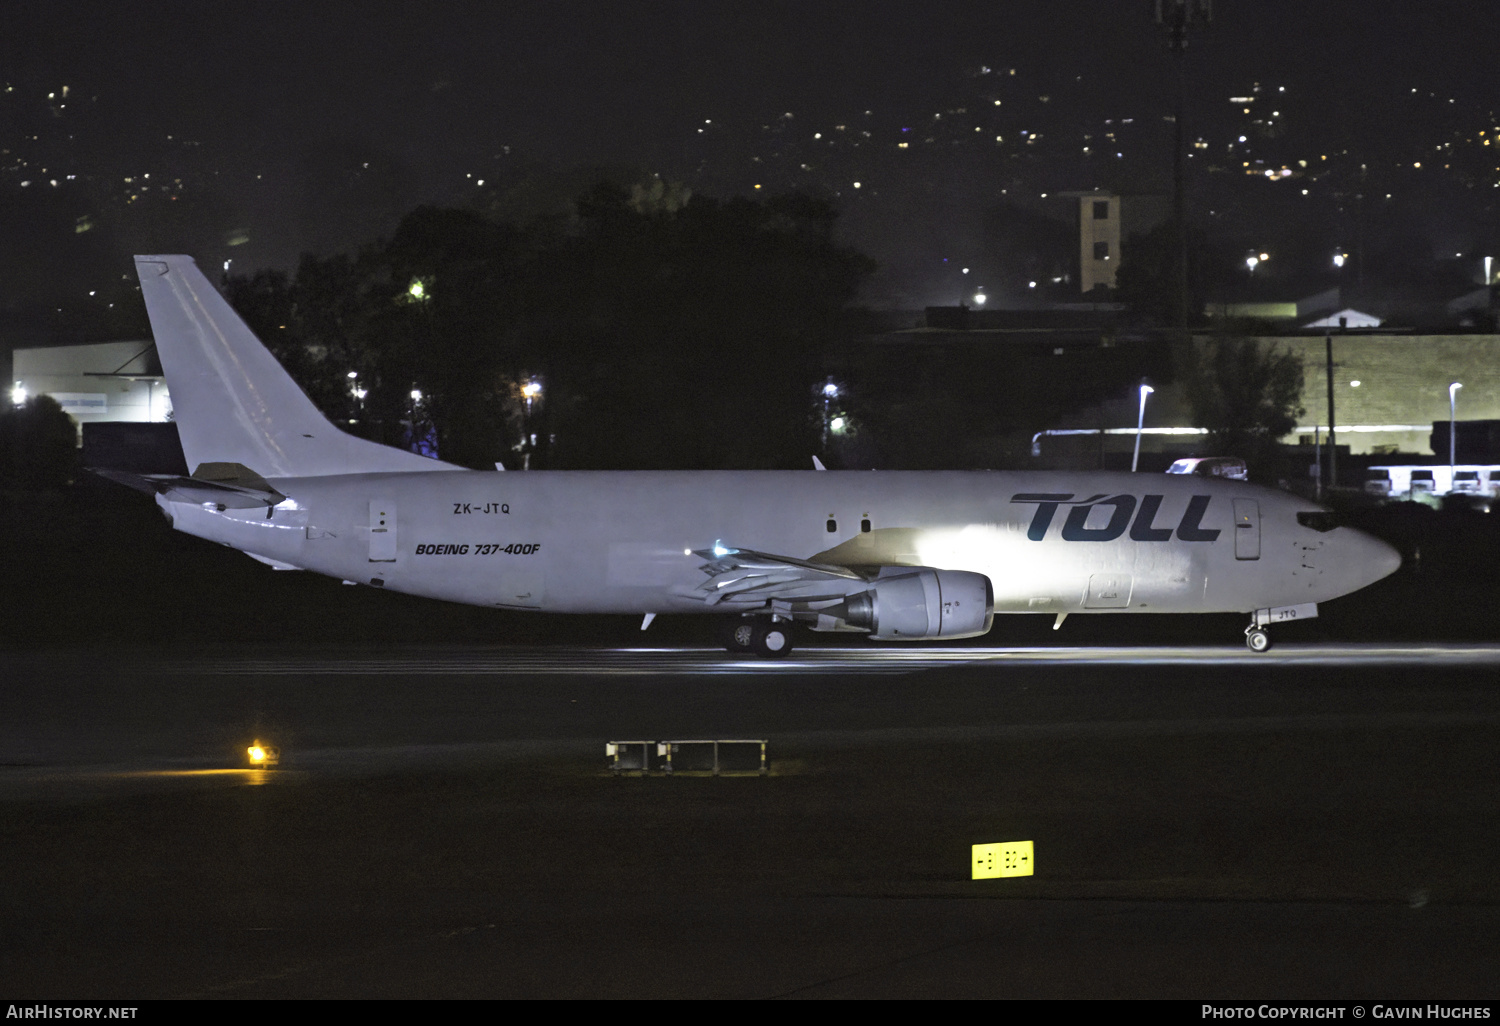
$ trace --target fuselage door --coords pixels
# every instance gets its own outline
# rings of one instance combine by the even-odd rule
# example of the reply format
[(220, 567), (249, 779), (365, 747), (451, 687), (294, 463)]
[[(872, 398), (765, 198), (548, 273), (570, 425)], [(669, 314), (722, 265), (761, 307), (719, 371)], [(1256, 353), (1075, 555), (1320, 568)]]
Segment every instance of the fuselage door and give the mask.
[(386, 499), (376, 499), (369, 502), (369, 554), (368, 558), (370, 562), (395, 562), (397, 558), (398, 545), (396, 507), (394, 500)]
[(1234, 537), (1236, 560), (1256, 560), (1260, 558), (1260, 523), (1258, 501), (1251, 499), (1233, 499), (1233, 506), (1235, 525)]

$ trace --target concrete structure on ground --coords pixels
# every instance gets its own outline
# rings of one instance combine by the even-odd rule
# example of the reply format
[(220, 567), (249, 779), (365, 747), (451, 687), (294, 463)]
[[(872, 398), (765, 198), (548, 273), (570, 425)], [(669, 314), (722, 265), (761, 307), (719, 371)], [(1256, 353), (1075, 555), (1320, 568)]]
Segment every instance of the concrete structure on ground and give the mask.
[[(1336, 439), (1356, 454), (1431, 453), (1432, 424), (1449, 420), (1449, 384), (1456, 381), (1464, 386), (1457, 394), (1457, 418), (1464, 421), (1500, 419), (1500, 334), (1427, 335), (1333, 334), (1334, 404)], [(1283, 441), (1311, 443), (1314, 427), (1321, 425), (1326, 438), (1327, 414), (1327, 385), (1325, 335), (1261, 336), (1256, 341), (1296, 355), (1303, 363), (1304, 383), (1302, 403), (1306, 411), (1296, 433)]]
[[(1448, 387), (1455, 380), (1464, 386), (1457, 394), (1457, 418), (1464, 422), (1500, 420), (1500, 334), (1416, 334), (1384, 329), (1333, 331), (1336, 439), (1341, 451), (1354, 455), (1434, 455), (1433, 426), (1449, 420)], [(1057, 371), (1076, 375), (1082, 366), (1118, 360), (1133, 350), (1144, 361), (1155, 333), (1120, 329), (1125, 307), (1111, 303), (1077, 303), (1008, 310), (936, 307), (926, 310), (925, 327), (900, 329), (867, 336), (860, 345), (913, 347), (956, 346), (1005, 349), (1018, 355), (1040, 350), (1068, 360)], [(1055, 423), (1035, 425), (1037, 430), (1112, 430), (1106, 438), (1052, 434), (1038, 440), (1045, 456), (1072, 454), (1101, 463), (1132, 448), (1139, 395), (1133, 384), (1114, 401), (1075, 411)], [(1327, 439), (1326, 331), (1246, 335), (1264, 348), (1274, 347), (1299, 357), (1303, 367), (1302, 415), (1295, 430), (1280, 440), (1291, 445)], [(1172, 458), (1194, 454), (1201, 439), (1183, 433), (1196, 426), (1180, 380), (1170, 384), (1158, 381), (1146, 408), (1142, 453)], [(1217, 336), (1196, 334), (1193, 342), (1200, 353)], [(1318, 296), (1324, 305), (1338, 296)]]
[[(1341, 453), (1358, 456), (1404, 454), (1447, 457), (1446, 441), (1437, 453), (1433, 440), (1434, 426), (1441, 425), (1444, 439), (1450, 414), (1448, 386), (1455, 381), (1464, 385), (1457, 393), (1457, 419), (1462, 422), (1500, 420), (1500, 335), (1420, 335), (1364, 333), (1340, 335), (1333, 333), (1335, 438)], [(1266, 335), (1250, 337), (1265, 350), (1272, 348), (1295, 355), (1303, 366), (1302, 414), (1295, 430), (1279, 440), (1286, 445), (1328, 443), (1326, 335), (1320, 333), (1294, 336)], [(1108, 438), (1044, 438), (1044, 452), (1123, 453), (1133, 444), (1137, 394), (1133, 388), (1101, 409), (1080, 410), (1070, 422), (1045, 426), (1053, 429), (1113, 428)], [(1180, 434), (1195, 426), (1182, 380), (1160, 387), (1147, 404), (1142, 452), (1187, 455), (1207, 439)], [(1195, 349), (1201, 354), (1215, 336), (1194, 336)]]

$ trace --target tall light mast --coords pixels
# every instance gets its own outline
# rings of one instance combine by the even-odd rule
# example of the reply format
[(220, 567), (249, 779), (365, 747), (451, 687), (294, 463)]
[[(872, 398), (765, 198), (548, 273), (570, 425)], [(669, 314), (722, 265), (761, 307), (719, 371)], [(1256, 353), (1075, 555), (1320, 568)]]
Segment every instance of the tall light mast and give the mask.
[(1195, 24), (1206, 25), (1212, 21), (1212, 0), (1155, 0), (1155, 20), (1166, 30), (1169, 49), (1175, 54), (1176, 74), (1176, 108), (1174, 122), (1174, 213), (1177, 229), (1177, 262), (1178, 266), (1176, 326), (1184, 342), (1187, 338), (1189, 303), (1186, 218), (1185, 209), (1185, 55), (1190, 27)]

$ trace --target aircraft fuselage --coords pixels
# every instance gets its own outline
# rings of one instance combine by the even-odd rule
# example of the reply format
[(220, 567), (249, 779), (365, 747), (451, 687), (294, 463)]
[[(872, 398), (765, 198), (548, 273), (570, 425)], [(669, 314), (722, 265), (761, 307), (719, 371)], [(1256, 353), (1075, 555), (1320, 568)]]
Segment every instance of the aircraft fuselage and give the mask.
[(272, 509), (228, 509), (158, 498), (178, 529), (246, 551), (269, 562), (412, 594), (479, 605), (580, 613), (694, 613), (732, 610), (705, 603), (705, 550), (718, 545), (787, 555), (820, 564), (847, 567), (925, 567), (981, 573), (991, 580), (995, 613), (1238, 612), (1322, 602), (1356, 590), (1390, 573), (1400, 560), (1387, 545), (1352, 529), (1314, 530), (1296, 517), (1319, 508), (1289, 494), (1234, 481), (1177, 475), (1055, 472), (498, 472), (442, 471), (268, 479), (288, 499)]

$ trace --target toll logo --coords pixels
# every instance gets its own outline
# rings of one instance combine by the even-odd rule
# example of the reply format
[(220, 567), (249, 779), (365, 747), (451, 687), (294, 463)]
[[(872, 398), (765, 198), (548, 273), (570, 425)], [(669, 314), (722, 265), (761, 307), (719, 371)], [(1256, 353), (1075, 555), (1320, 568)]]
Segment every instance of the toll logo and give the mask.
[[(1175, 529), (1169, 524), (1158, 525), (1156, 521), (1164, 495), (1150, 494), (1139, 497), (1126, 494), (1111, 496), (1101, 493), (1079, 500), (1071, 493), (1020, 493), (1012, 496), (1011, 503), (1037, 505), (1027, 532), (1028, 540), (1043, 541), (1060, 507), (1070, 506), (1061, 531), (1062, 540), (1081, 542), (1110, 542), (1122, 537), (1128, 529), (1130, 539), (1139, 542), (1165, 542), (1174, 538), (1189, 542), (1214, 542), (1220, 535), (1219, 529), (1204, 529), (1200, 524), (1212, 498), (1207, 495), (1193, 495)], [(1111, 511), (1107, 522), (1102, 526), (1087, 527), (1091, 511), (1096, 507), (1109, 507)]]

